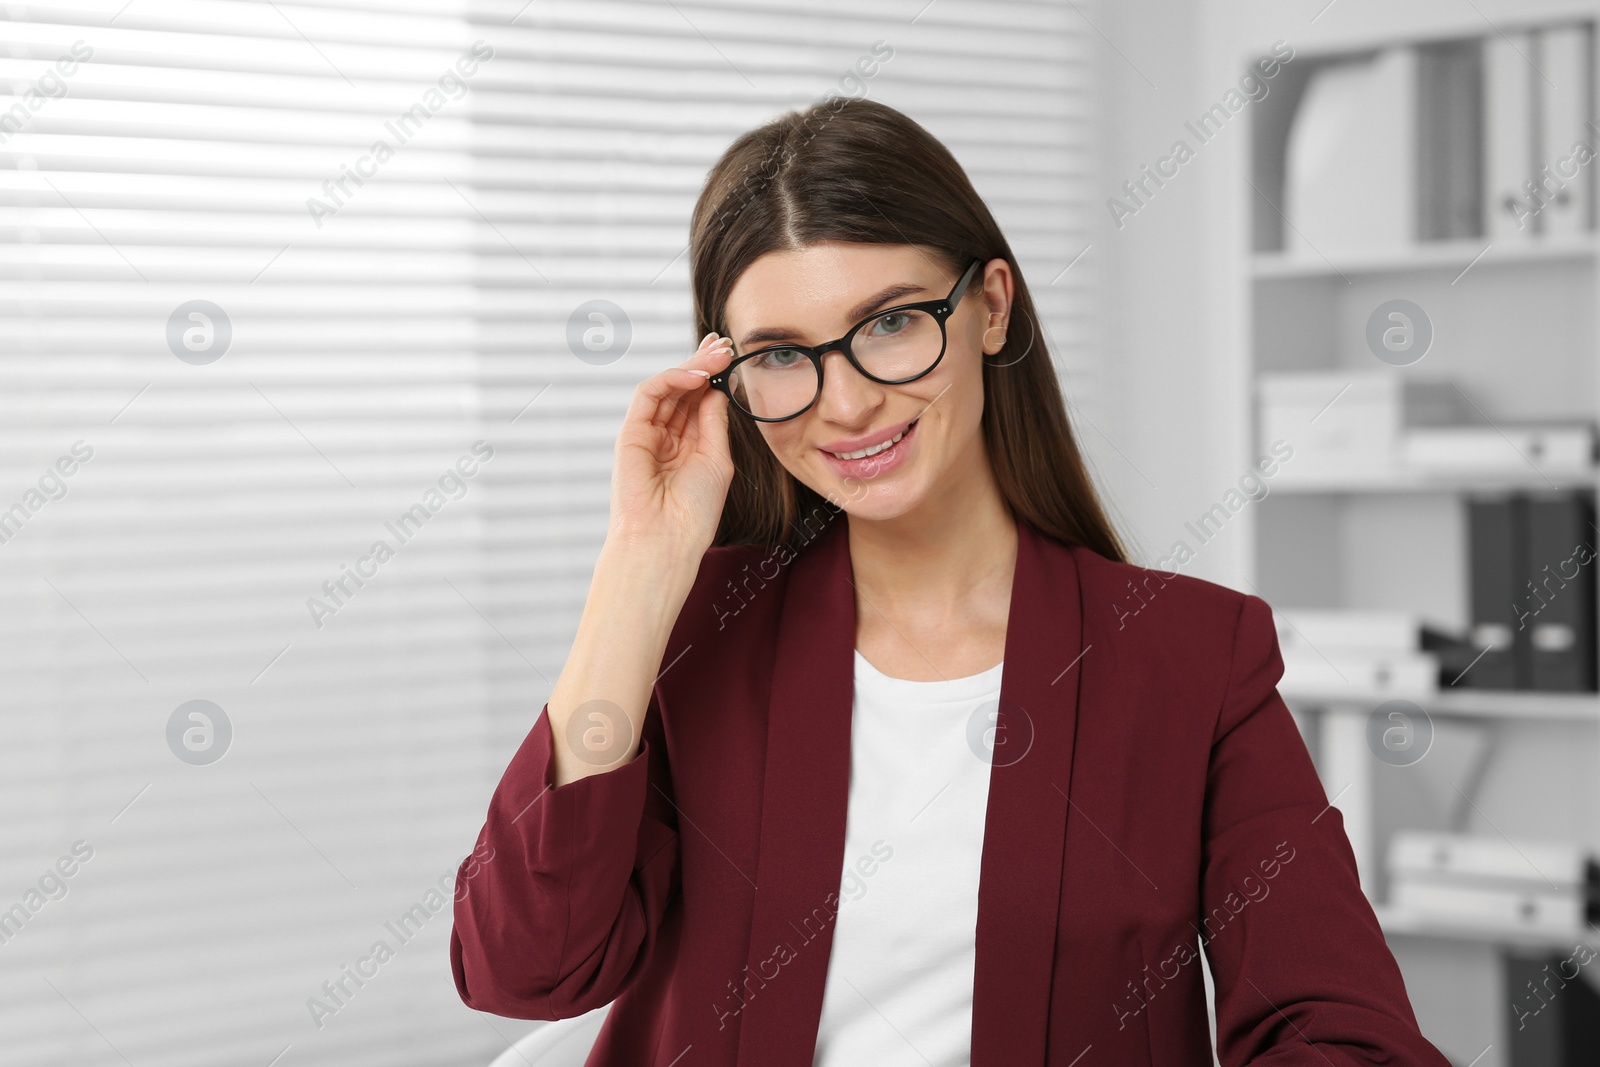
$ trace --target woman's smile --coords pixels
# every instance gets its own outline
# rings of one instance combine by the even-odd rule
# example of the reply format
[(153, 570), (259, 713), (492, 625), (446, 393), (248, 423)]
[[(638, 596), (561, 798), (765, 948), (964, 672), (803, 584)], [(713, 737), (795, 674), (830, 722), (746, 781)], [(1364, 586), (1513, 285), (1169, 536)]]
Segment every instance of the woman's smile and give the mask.
[(851, 441), (831, 442), (820, 449), (829, 465), (840, 477), (873, 478), (883, 475), (909, 462), (914, 452), (913, 445), (918, 419), (913, 419), (908, 422), (868, 436), (864, 440), (875, 443), (861, 444)]

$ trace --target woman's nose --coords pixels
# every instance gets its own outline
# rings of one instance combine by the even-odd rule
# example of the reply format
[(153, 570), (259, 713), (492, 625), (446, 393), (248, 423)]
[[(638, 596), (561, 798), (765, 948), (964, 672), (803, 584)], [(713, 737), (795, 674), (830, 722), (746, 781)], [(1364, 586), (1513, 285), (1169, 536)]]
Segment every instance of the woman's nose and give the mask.
[(885, 387), (863, 376), (849, 361), (842, 351), (836, 349), (822, 355), (823, 385), (817, 406), (829, 420), (843, 424), (859, 423), (883, 401)]

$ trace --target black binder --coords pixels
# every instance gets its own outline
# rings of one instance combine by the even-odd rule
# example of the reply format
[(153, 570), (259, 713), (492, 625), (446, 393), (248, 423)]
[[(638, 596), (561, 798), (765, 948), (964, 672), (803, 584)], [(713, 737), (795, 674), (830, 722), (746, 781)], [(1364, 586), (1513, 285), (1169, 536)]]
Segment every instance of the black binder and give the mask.
[(1528, 956), (1509, 951), (1503, 958), (1506, 993), (1512, 1004), (1507, 1025), (1511, 1067), (1591, 1067), (1600, 1061), (1600, 997), (1584, 978), (1582, 961), (1567, 954)]
[(1518, 603), (1527, 632), (1530, 689), (1559, 691), (1593, 691), (1595, 687), (1595, 568), (1594, 508), (1584, 493), (1533, 496), (1527, 506), (1527, 553)]
[(1475, 497), (1468, 500), (1469, 575), (1471, 615), (1469, 638), (1476, 660), (1456, 684), (1477, 688), (1585, 692), (1597, 690), (1596, 607), (1597, 535), (1593, 497), (1585, 490)]
[(1518, 563), (1524, 556), (1522, 538), (1526, 500), (1514, 494), (1497, 497), (1477, 497), (1468, 500), (1469, 583), (1471, 620), (1470, 641), (1482, 653), (1456, 684), (1476, 688), (1507, 690), (1527, 687), (1532, 678), (1526, 653), (1528, 633), (1525, 627), (1519, 630), (1515, 604), (1519, 603), (1517, 574), (1523, 569)]

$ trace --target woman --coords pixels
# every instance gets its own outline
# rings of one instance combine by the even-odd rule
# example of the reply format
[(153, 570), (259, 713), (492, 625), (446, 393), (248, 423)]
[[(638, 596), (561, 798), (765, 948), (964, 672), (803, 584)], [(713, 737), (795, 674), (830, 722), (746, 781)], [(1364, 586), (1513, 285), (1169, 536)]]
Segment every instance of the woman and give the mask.
[(1130, 565), (1100, 506), (1072, 436), (1027, 288), (1001, 231), (949, 152), (911, 119), (883, 105), (854, 99), (787, 115), (738, 139), (713, 168), (694, 213), (691, 242), (698, 350), (638, 387), (617, 442), (609, 528), (569, 660), (496, 790), (475, 852), (460, 869), (451, 962), (462, 999), (479, 1010), (528, 1019), (568, 1018), (614, 1001), (590, 1065), (731, 1065), (1188, 1065), (1212, 1062), (1202, 964), (1212, 968), (1223, 1063), (1446, 1064), (1418, 1031), (1397, 969), (1359, 884), (1352, 851), (1275, 684), (1283, 669), (1267, 604), (1214, 584)]

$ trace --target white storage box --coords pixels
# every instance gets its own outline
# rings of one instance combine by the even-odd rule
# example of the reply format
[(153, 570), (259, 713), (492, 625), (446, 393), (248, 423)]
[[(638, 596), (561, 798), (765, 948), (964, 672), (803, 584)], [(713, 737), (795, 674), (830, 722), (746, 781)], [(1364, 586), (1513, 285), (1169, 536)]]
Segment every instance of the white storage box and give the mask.
[(1359, 649), (1365, 651), (1419, 651), (1423, 623), (1419, 615), (1405, 611), (1338, 609), (1274, 609), (1274, 620), (1280, 647), (1284, 655), (1341, 649)]
[(1276, 441), (1286, 441), (1294, 450), (1291, 458), (1282, 462), (1276, 480), (1280, 483), (1371, 479), (1389, 476), (1397, 467), (1403, 412), (1402, 377), (1389, 370), (1367, 371), (1336, 370), (1261, 375), (1259, 381), (1261, 437), (1259, 451), (1266, 456)]
[(1438, 659), (1434, 654), (1425, 652), (1366, 652), (1342, 649), (1323, 649), (1324, 656), (1309, 650), (1283, 653), (1285, 671), (1277, 687), (1286, 699), (1372, 701), (1398, 698), (1425, 699), (1438, 692)]

